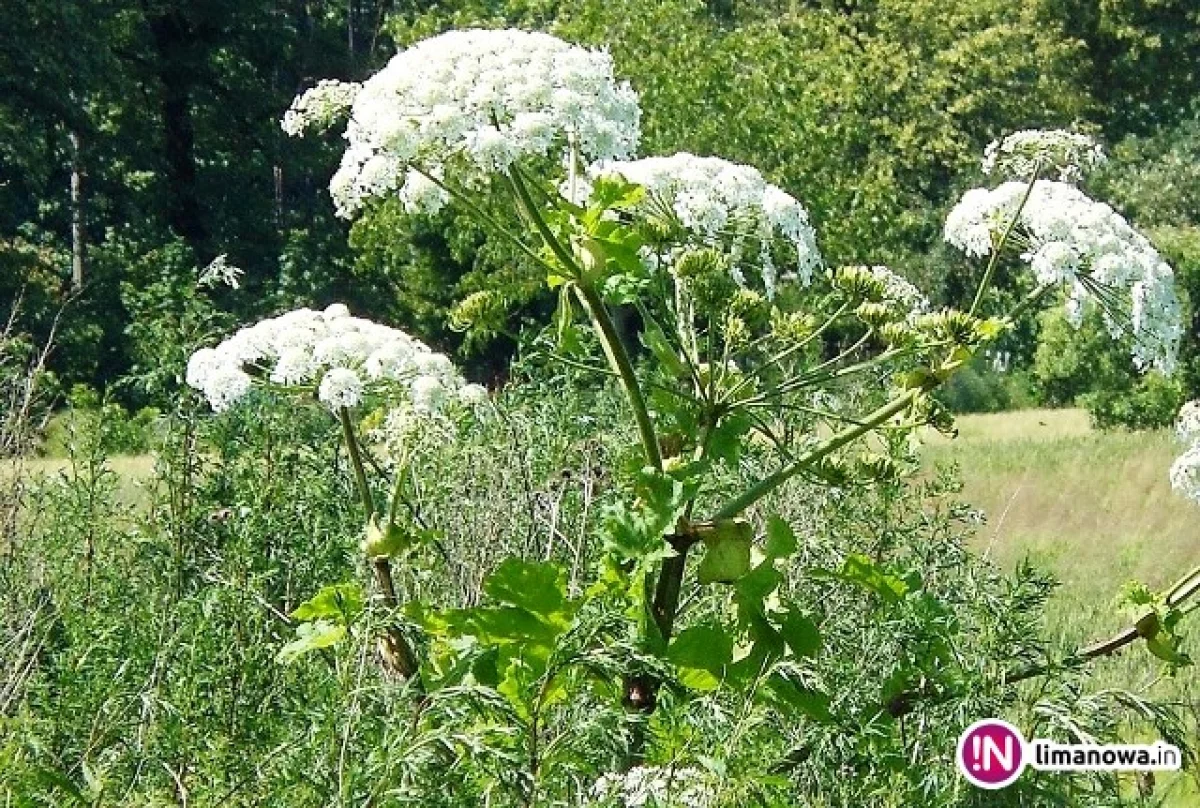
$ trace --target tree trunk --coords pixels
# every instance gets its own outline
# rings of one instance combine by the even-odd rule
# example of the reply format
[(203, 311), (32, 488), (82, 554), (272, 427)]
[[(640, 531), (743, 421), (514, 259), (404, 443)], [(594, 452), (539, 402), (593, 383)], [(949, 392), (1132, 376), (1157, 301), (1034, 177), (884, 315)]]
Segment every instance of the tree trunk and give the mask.
[(158, 59), (157, 73), (161, 86), (161, 107), (168, 192), (167, 217), (172, 230), (189, 244), (201, 261), (207, 254), (208, 233), (204, 225), (196, 188), (197, 172), (192, 114), (192, 92), (196, 79), (196, 67), (192, 57), (195, 47), (195, 31), (180, 11), (172, 9), (148, 20)]
[(82, 289), (85, 275), (86, 241), (83, 181), (82, 139), (78, 131), (72, 130), (69, 134), (71, 149), (71, 165), (70, 188), (71, 214), (72, 272), (71, 284), (72, 290), (77, 292)]

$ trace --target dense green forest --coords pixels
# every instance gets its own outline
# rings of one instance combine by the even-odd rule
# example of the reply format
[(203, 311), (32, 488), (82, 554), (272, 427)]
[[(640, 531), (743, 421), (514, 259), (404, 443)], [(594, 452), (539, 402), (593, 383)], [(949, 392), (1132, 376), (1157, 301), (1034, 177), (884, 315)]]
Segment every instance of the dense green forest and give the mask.
[[(337, 138), (292, 140), (278, 126), (292, 98), (322, 77), (362, 80), (407, 42), (450, 27), (520, 25), (611, 48), (619, 69), (645, 99), (643, 153), (680, 149), (752, 163), (809, 207), (830, 263), (887, 263), (920, 283), (944, 304), (959, 303), (976, 280), (941, 243), (940, 221), (957, 194), (978, 176), (978, 155), (992, 138), (1021, 127), (1068, 126), (1097, 135), (1117, 158), (1093, 183), (1155, 241), (1195, 299), (1200, 277), (1200, 8), (1191, 0), (955, 0), (811, 0), (804, 2), (537, 0), (424, 2), (292, 0), (32, 0), (0, 7), (0, 300), (35, 345), (57, 328), (50, 364), (60, 394), (84, 383), (130, 406), (161, 405), (189, 349), (199, 342), (194, 285), (199, 270), (220, 254), (245, 272), (240, 290), (223, 290), (203, 303), (242, 319), (301, 304), (343, 300), (365, 315), (383, 317), (453, 351), (483, 380), (496, 377), (520, 330), (519, 313), (545, 310), (548, 296), (520, 258), (452, 210), (416, 224), (382, 204), (352, 225), (334, 218), (326, 187), (339, 153)], [(1100, 338), (1064, 345), (1064, 323), (1053, 316), (1011, 339), (1004, 382), (982, 365), (947, 393), (959, 409), (993, 409), (1031, 401), (1056, 405), (1082, 400), (1109, 423), (1163, 423), (1197, 387), (1195, 336), (1200, 325), (1193, 314), (1179, 381), (1136, 377), (1121, 353)], [(499, 281), (519, 315), (496, 325), (494, 339), (465, 339), (450, 326), (455, 301)]]

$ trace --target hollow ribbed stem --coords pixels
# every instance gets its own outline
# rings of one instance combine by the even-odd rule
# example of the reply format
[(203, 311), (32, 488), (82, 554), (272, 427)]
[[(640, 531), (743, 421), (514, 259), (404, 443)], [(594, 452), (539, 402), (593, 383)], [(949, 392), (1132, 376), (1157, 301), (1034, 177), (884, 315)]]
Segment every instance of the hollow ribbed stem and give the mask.
[[(380, 639), (380, 652), (386, 666), (405, 679), (412, 679), (416, 677), (419, 667), (415, 653), (407, 639), (396, 625), (389, 625)], [(367, 478), (362, 455), (348, 409), (340, 407), (338, 414), (360, 497), (365, 510), (368, 525), (378, 516)], [(374, 577), (381, 592), (384, 605), (391, 613), (398, 609), (399, 604), (389, 560), (385, 558), (372, 558), (371, 563)]]

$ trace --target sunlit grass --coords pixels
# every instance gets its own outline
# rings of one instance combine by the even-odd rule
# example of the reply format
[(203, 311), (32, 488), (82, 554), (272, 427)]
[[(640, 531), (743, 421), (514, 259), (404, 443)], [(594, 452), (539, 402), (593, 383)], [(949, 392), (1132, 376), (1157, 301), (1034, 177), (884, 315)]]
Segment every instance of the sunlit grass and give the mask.
[[(1062, 652), (1108, 636), (1128, 624), (1130, 617), (1114, 602), (1122, 584), (1134, 578), (1161, 590), (1169, 586), (1184, 572), (1200, 564), (1200, 510), (1170, 489), (1166, 471), (1178, 451), (1169, 433), (1102, 433), (1091, 430), (1086, 413), (1079, 410), (1034, 410), (958, 418), (959, 436), (954, 441), (935, 435), (928, 438), (924, 456), (931, 461), (958, 463), (964, 483), (963, 498), (984, 511), (988, 519), (976, 535), (977, 548), (1008, 568), (1027, 557), (1062, 581), (1048, 611), (1048, 632)], [(1095, 662), (1096, 686), (1129, 689), (1177, 702), (1193, 720), (1200, 709), (1200, 677), (1190, 668), (1173, 678), (1163, 678), (1161, 665), (1142, 648), (1134, 647), (1115, 657)], [(1160, 777), (1157, 793), (1170, 808), (1200, 805), (1200, 786), (1194, 773)]]

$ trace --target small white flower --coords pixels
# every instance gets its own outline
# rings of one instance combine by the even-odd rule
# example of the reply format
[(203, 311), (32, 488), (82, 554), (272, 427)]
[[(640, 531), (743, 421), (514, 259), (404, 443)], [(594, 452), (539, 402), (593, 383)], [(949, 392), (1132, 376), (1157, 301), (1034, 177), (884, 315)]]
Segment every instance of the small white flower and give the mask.
[(196, 285), (203, 288), (213, 288), (219, 284), (223, 284), (235, 290), (240, 288), (240, 279), (243, 274), (243, 270), (228, 263), (226, 254), (222, 254), (213, 260), (201, 273)]
[(1088, 172), (1103, 164), (1107, 159), (1101, 146), (1090, 136), (1063, 130), (1026, 130), (1013, 133), (998, 141), (993, 141), (986, 149), (981, 168), (985, 174), (999, 173), (1012, 178), (1029, 180), (1036, 167), (1045, 176), (1055, 173), (1061, 182), (1077, 182)]
[(306, 91), (295, 99), (283, 118), (282, 125), (284, 132), (291, 136), (298, 136), (309, 130), (325, 130), (346, 114), (361, 88), (359, 84), (342, 82), (334, 80), (321, 80), (316, 86)]
[(483, 385), (471, 383), (464, 386), (459, 390), (458, 395), (460, 402), (466, 405), (470, 406), (484, 403), (488, 401), (488, 391)]
[(639, 138), (640, 110), (635, 92), (615, 79), (610, 54), (573, 45), (547, 34), (512, 30), (458, 30), (428, 38), (401, 52), (361, 86), (322, 83), (295, 101), (283, 124), (289, 134), (328, 124), (350, 104), (350, 118), (344, 135), (349, 145), (329, 186), (340, 216), (355, 214), (369, 199), (398, 193), (407, 212), (429, 212), (445, 204), (445, 198), (422, 171), (436, 177), (451, 176), (463, 186), (473, 187), (525, 157), (558, 157), (574, 146), (583, 160), (623, 158), (633, 154)]
[(205, 380), (203, 391), (214, 411), (222, 412), (228, 409), (238, 402), (250, 391), (252, 384), (250, 376), (240, 369), (225, 365), (221, 365), (212, 369)]
[(696, 768), (637, 766), (622, 774), (605, 774), (593, 784), (590, 797), (598, 801), (614, 802), (624, 808), (705, 808), (715, 804), (716, 791), (708, 782), (704, 772)]
[[(400, 330), (352, 316), (346, 306), (336, 303), (323, 310), (300, 309), (243, 328), (215, 348), (201, 348), (190, 357), (185, 378), (188, 385), (202, 392), (216, 411), (229, 408), (251, 388), (252, 375), (285, 387), (310, 387), (319, 379), (318, 398), (332, 408), (356, 406), (367, 393), (377, 389), (403, 394), (414, 376), (426, 375), (440, 384), (441, 396), (457, 395), (467, 384), (449, 358)], [(437, 397), (434, 391), (424, 391), (423, 405)]]
[(1186, 497), (1200, 504), (1200, 444), (1197, 444), (1175, 460), (1170, 470), (1169, 476), (1173, 488)]
[(447, 391), (440, 378), (430, 375), (422, 375), (415, 378), (411, 384), (411, 398), (414, 409), (423, 413), (436, 413), (440, 411), (447, 398)]
[(1186, 444), (1200, 445), (1200, 399), (1185, 403), (1177, 416), (1176, 427), (1176, 433), (1180, 441)]
[(1027, 183), (1007, 182), (992, 190), (979, 188), (967, 192), (946, 218), (944, 240), (972, 256), (988, 256), (993, 252), (1029, 189), (1028, 198), (1021, 209), (1014, 239), (1026, 246), (1021, 259), (1028, 261), (1039, 283), (1066, 286), (1068, 318), (1079, 325), (1088, 306), (1098, 304), (1111, 334), (1131, 334), (1133, 363), (1141, 370), (1153, 368), (1167, 374), (1173, 373), (1182, 329), (1180, 305), (1175, 292), (1173, 273), (1150, 242), (1109, 206), (1091, 199), (1071, 184), (1039, 179), (1030, 191)]
[(930, 303), (926, 296), (914, 285), (906, 279), (884, 266), (873, 266), (868, 269), (884, 286), (884, 294), (886, 299), (899, 305), (901, 309), (907, 313), (907, 317), (911, 318), (926, 312), (930, 310)]
[(355, 407), (361, 402), (363, 394), (363, 382), (359, 375), (355, 372), (346, 368), (333, 368), (325, 374), (320, 384), (317, 397), (331, 409), (335, 410)]

